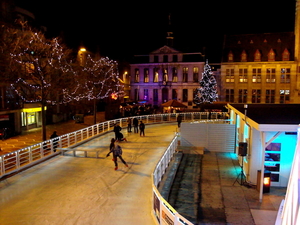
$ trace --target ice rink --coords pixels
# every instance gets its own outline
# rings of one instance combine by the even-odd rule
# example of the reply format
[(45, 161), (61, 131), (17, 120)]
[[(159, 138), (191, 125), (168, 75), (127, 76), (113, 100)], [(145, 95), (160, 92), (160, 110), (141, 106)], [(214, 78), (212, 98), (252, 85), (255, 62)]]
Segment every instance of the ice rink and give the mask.
[(45, 225), (49, 224), (62, 225), (119, 225), (140, 225), (138, 224), (149, 225), (155, 224), (151, 214), (152, 206), (152, 173), (158, 161), (174, 136), (178, 125), (174, 124), (146, 125), (144, 138), (135, 133), (127, 133), (126, 129), (121, 130), (128, 141), (120, 143), (123, 149), (123, 158), (129, 164), (128, 169), (119, 159), (119, 169), (115, 172), (112, 155), (106, 158), (109, 149), (110, 139), (114, 137), (114, 133), (109, 133), (85, 143), (79, 147), (100, 149), (99, 159), (95, 158), (90, 152), (86, 158), (81, 155), (74, 157), (71, 152), (64, 156), (60, 155), (0, 182), (0, 225)]

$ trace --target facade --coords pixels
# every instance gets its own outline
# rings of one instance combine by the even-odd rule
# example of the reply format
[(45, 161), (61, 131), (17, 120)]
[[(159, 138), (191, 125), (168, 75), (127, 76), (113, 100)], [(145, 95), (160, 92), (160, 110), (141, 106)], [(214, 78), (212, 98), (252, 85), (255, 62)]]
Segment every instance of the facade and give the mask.
[(299, 0), (297, 0), (296, 5), (295, 28), (294, 32), (254, 34), (230, 35), (225, 36), (222, 53), (221, 72), (221, 90), (219, 94), (220, 101), (225, 101), (231, 103), (269, 103), (273, 104), (300, 103), (299, 63), (300, 55), (300, 13)]
[(199, 80), (201, 79), (204, 66), (204, 60), (203, 56), (200, 52), (194, 53), (184, 53), (166, 45), (152, 52), (148, 55), (135, 56), (135, 63), (130, 64), (130, 98), (134, 101), (139, 101), (158, 106), (170, 100), (174, 99), (185, 104), (190, 108), (196, 105), (193, 103), (194, 93), (195, 89), (199, 87)]

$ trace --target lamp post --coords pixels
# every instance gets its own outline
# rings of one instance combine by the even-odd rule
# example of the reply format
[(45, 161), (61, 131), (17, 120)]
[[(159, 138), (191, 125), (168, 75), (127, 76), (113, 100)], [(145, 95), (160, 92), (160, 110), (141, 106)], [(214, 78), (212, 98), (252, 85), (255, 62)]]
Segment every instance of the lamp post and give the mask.
[(81, 47), (78, 52), (78, 58), (80, 66), (84, 66), (86, 59), (87, 50), (83, 47)]

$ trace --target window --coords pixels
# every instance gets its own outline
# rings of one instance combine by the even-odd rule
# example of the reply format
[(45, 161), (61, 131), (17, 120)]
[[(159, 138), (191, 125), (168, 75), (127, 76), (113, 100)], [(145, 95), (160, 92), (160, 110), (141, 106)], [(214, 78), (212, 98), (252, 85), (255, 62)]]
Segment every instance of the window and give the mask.
[(148, 83), (149, 81), (149, 70), (150, 69), (146, 68), (144, 70), (144, 83)]
[(252, 103), (260, 103), (261, 101), (261, 90), (259, 89), (253, 89), (252, 92)]
[(147, 100), (149, 100), (148, 89), (144, 89), (144, 95), (143, 100), (149, 101)]
[(238, 102), (241, 103), (247, 103), (247, 89), (239, 89), (239, 93)]
[(166, 68), (161, 69), (163, 70), (163, 81), (168, 81), (168, 69)]
[(183, 95), (182, 97), (183, 101), (183, 102), (187, 102), (188, 100), (188, 89), (183, 89), (183, 93), (182, 91)]
[(158, 89), (153, 89), (153, 101), (156, 102), (158, 101)]
[(256, 50), (255, 54), (254, 55), (254, 61), (261, 61), (261, 52), (260, 54), (259, 50)]
[(226, 97), (226, 102), (234, 102), (234, 89), (226, 89), (226, 94), (225, 99)]
[(239, 82), (242, 83), (247, 83), (248, 82), (247, 75), (248, 77), (247, 73), (247, 69), (239, 69)]
[(137, 101), (139, 100), (139, 89), (135, 89), (135, 97), (134, 95), (135, 101)]
[(182, 82), (188, 82), (188, 67), (183, 67), (183, 78)]
[(178, 55), (173, 55), (173, 62), (178, 62)]
[(172, 99), (177, 100), (177, 89), (172, 89)]
[(159, 71), (158, 73), (159, 69), (158, 68), (154, 68), (153, 73), (154, 73), (153, 76), (153, 82), (158, 82), (159, 80)]
[(154, 63), (158, 63), (159, 62), (159, 58), (156, 54), (154, 57)]
[(166, 62), (164, 63), (168, 62), (168, 55), (164, 55), (163, 58), (163, 62)]
[(178, 80), (177, 72), (177, 68), (175, 67), (173, 67), (172, 72), (172, 82), (177, 82)]
[(266, 73), (266, 82), (269, 83), (275, 83), (275, 68), (267, 68)]
[(228, 62), (233, 62), (233, 54), (231, 50), (228, 54)]
[(285, 48), (285, 49), (282, 54), (282, 60), (285, 61), (289, 61), (290, 59), (290, 55), (289, 51)]
[(290, 68), (281, 68), (281, 70), (280, 83), (290, 83)]
[(274, 53), (273, 49), (271, 49), (268, 54), (268, 61), (275, 61), (275, 51)]
[(134, 82), (137, 83), (139, 82), (139, 69), (135, 69), (135, 78)]
[(247, 55), (244, 49), (241, 55), (241, 62), (247, 62)]
[(193, 82), (195, 82), (195, 83), (199, 81), (199, 68), (198, 67), (194, 67), (193, 70)]
[(227, 82), (234, 82), (234, 69), (226, 69), (226, 79), (225, 77), (226, 81)]
[(290, 98), (289, 94), (290, 96), (290, 90), (280, 90), (280, 102), (281, 104), (288, 103), (289, 103)]
[(275, 90), (267, 89), (266, 92), (266, 103), (275, 103)]
[(255, 83), (261, 83), (261, 69), (259, 68), (253, 68), (252, 73), (252, 82)]

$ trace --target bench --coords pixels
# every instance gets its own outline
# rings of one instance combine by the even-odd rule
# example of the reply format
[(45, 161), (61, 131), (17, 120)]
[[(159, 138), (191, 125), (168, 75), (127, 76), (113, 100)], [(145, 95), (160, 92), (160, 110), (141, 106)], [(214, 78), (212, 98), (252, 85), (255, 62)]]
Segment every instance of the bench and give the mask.
[(96, 154), (96, 158), (99, 158), (99, 154), (100, 150), (96, 149), (92, 149), (78, 148), (57, 148), (58, 151), (59, 149), (62, 153), (62, 155), (66, 155), (64, 154), (69, 151), (73, 151), (73, 156), (76, 157), (76, 152), (79, 151), (84, 152), (84, 156), (87, 157), (88, 157), (87, 153), (90, 152), (95, 152)]

